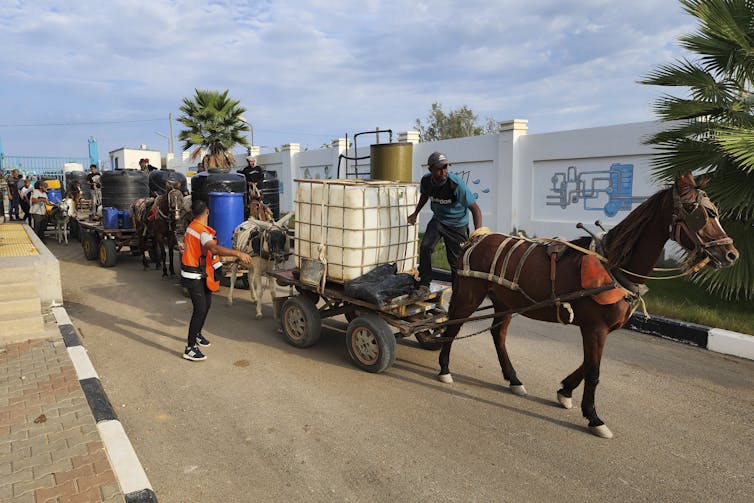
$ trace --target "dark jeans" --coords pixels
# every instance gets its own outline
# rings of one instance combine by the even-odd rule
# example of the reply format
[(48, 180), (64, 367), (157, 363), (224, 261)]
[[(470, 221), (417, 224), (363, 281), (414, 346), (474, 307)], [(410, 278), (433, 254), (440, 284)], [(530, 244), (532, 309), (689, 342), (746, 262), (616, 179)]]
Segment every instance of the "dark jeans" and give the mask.
[(193, 311), (189, 326), (187, 344), (190, 347), (196, 345), (196, 336), (201, 333), (206, 319), (211, 306), (212, 298), (212, 292), (207, 288), (205, 279), (190, 279), (182, 278), (182, 285), (187, 288), (193, 307)]
[(45, 238), (44, 236), (47, 225), (47, 219), (46, 215), (33, 214), (34, 228), (35, 232), (40, 239), (44, 242)]
[(18, 193), (11, 194), (10, 199), (9, 217), (12, 218), (19, 219), (19, 205), (20, 199)]
[(469, 239), (468, 226), (456, 227), (447, 226), (441, 223), (436, 218), (432, 218), (428, 224), (420, 245), (420, 260), (419, 265), (420, 285), (429, 285), (432, 278), (432, 255), (437, 244), (441, 238), (444, 240), (447, 259), (451, 269), (452, 280), (454, 281), (457, 267), (457, 263), (462, 251), (462, 244)]
[(31, 227), (32, 223), (32, 219), (30, 213), (30, 205), (28, 200), (26, 199), (20, 199), (19, 204), (24, 213), (24, 220), (28, 221), (28, 222)]

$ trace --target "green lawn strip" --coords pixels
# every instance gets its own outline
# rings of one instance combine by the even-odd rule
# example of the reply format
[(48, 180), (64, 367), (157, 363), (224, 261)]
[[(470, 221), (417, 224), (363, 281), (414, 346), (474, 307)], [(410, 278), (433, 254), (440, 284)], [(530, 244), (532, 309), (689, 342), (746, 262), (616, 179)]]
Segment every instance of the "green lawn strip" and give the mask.
[(672, 280), (650, 280), (647, 284), (650, 290), (644, 298), (646, 302), (648, 313), (652, 314), (718, 328), (754, 335), (754, 312), (751, 301), (726, 301), (711, 294), (704, 289), (687, 280), (681, 278)]

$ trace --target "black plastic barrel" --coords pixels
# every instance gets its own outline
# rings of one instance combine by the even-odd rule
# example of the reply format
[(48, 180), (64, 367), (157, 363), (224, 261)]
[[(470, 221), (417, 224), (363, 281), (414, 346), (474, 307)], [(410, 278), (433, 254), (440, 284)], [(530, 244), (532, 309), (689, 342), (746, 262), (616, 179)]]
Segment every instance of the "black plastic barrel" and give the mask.
[(129, 209), (131, 203), (136, 200), (149, 196), (149, 187), (147, 174), (137, 170), (115, 170), (111, 171), (105, 171), (101, 174), (102, 196), (102, 207), (111, 207), (123, 210)]
[(209, 205), (209, 192), (243, 193), (246, 200), (247, 188), (246, 180), (243, 175), (211, 169), (204, 172), (198, 173), (191, 178), (191, 186), (192, 198), (200, 199)]
[(83, 198), (88, 200), (92, 199), (91, 194), (91, 189), (87, 181), (87, 177), (88, 173), (81, 171), (69, 171), (64, 173), (64, 178), (65, 190), (66, 192), (70, 190), (70, 188), (74, 182), (79, 182), (82, 192)]
[(166, 187), (166, 183), (169, 182), (173, 183), (180, 182), (180, 188), (182, 192), (187, 192), (187, 181), (185, 175), (172, 169), (161, 169), (159, 170), (155, 170), (149, 173), (148, 178), (150, 194), (164, 194), (167, 192)]
[(265, 170), (261, 187), (261, 191), (263, 196), (263, 201), (272, 211), (274, 219), (277, 220), (280, 218), (280, 186), (276, 171), (272, 170)]

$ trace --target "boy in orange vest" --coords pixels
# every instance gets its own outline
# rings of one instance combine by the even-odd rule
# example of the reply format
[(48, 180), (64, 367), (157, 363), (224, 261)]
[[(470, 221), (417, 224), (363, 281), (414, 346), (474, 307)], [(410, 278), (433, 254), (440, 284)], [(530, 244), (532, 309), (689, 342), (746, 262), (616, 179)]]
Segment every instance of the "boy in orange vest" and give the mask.
[(216, 242), (216, 231), (208, 226), (209, 209), (204, 201), (193, 199), (192, 204), (192, 214), (194, 219), (187, 228), (184, 239), (181, 270), (182, 284), (188, 290), (193, 306), (193, 311), (189, 326), (187, 344), (182, 357), (193, 362), (207, 359), (198, 346), (206, 347), (210, 346), (210, 342), (202, 335), (202, 329), (211, 305), (211, 294), (219, 289), (219, 281), (222, 264), (219, 259), (218, 255), (233, 256), (247, 264), (251, 262), (251, 258), (248, 254), (221, 246)]

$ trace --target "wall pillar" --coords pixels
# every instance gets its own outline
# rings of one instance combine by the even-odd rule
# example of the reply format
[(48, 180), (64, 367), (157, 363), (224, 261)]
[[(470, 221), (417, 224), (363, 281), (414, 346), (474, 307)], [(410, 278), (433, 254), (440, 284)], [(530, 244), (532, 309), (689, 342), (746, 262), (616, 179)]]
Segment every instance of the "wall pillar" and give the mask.
[(419, 144), (419, 132), (415, 130), (409, 130), (411, 131), (402, 132), (398, 133), (398, 141), (402, 143), (406, 143)]
[(520, 139), (527, 134), (528, 126), (528, 120), (516, 119), (501, 122), (500, 127), (497, 164), (496, 169), (499, 176), (497, 186), (499, 193), (497, 204), (497, 214), (494, 231), (508, 233), (515, 229), (520, 228), (520, 213), (519, 209), (521, 204), (530, 204), (530, 198), (520, 193), (519, 189), (522, 175), (521, 157), (522, 143)]
[(345, 160), (341, 161), (341, 166), (338, 165), (340, 155), (347, 152), (347, 144), (345, 138), (338, 138), (331, 141), (332, 151), (332, 165), (335, 172), (333, 176), (335, 178), (345, 178)]
[(282, 144), (280, 148), (281, 169), (278, 175), (280, 183), (283, 184), (283, 192), (280, 199), (281, 212), (286, 212), (294, 211), (293, 203), (295, 194), (294, 194), (296, 186), (293, 180), (299, 177), (298, 168), (299, 164), (298, 159), (298, 155), (300, 151), (300, 144), (296, 143)]

